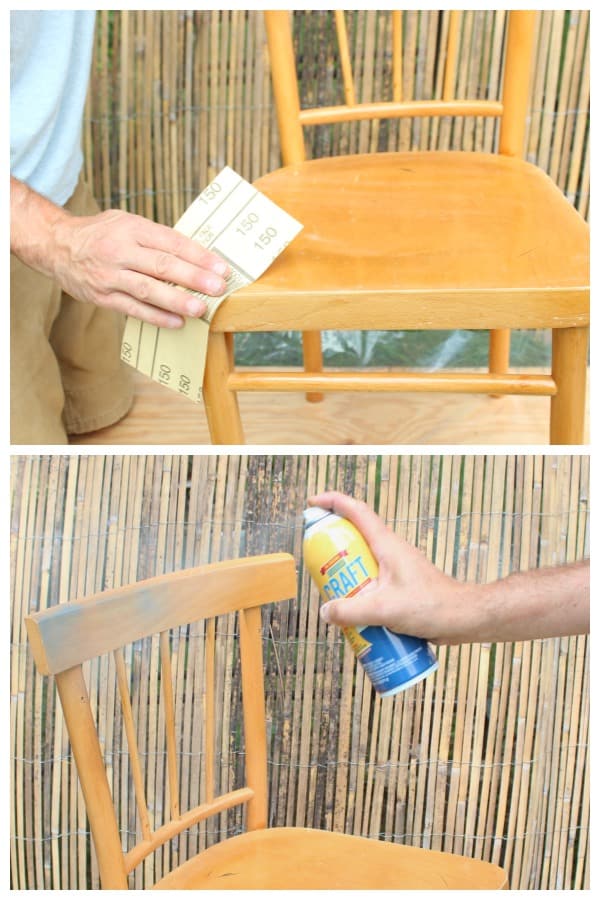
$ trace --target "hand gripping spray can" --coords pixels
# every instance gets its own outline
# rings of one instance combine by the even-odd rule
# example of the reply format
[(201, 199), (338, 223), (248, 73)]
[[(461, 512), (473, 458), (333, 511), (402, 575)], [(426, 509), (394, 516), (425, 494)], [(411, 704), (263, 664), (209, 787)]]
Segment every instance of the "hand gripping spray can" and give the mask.
[[(350, 521), (328, 510), (317, 507), (311, 507), (304, 511), (304, 533), (303, 550), (305, 563), (318, 588), (323, 601), (354, 596), (378, 578), (378, 565), (362, 535)], [(383, 697), (393, 695), (419, 682), (438, 668), (438, 661), (426, 640), (392, 632), (384, 626), (366, 626), (341, 628), (378, 694)]]

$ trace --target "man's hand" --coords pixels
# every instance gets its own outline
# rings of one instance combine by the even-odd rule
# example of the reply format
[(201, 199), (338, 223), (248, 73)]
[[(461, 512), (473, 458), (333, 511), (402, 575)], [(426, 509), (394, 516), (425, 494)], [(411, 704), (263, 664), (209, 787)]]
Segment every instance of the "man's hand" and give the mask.
[(357, 625), (384, 625), (393, 630), (441, 644), (480, 642), (515, 641), (587, 633), (589, 629), (590, 580), (589, 561), (513, 574), (488, 584), (464, 584), (440, 571), (422, 552), (390, 531), (380, 517), (364, 503), (337, 492), (326, 492), (309, 499), (309, 504), (329, 509), (353, 522), (366, 540), (379, 565), (379, 576), (376, 584), (349, 598), (332, 600), (322, 605), (321, 614), (326, 621), (340, 626)]
[(157, 326), (175, 328), (183, 326), (185, 316), (198, 317), (206, 310), (206, 304), (187, 291), (196, 291), (215, 296), (225, 293), (228, 267), (224, 260), (173, 229), (153, 222), (143, 217), (118, 210), (109, 210), (92, 216), (76, 217), (42, 197), (22, 183), (11, 177), (11, 249), (22, 261), (56, 280), (64, 290), (78, 300), (114, 309)]
[(309, 499), (309, 505), (315, 505), (330, 509), (351, 521), (363, 535), (379, 565), (379, 575), (376, 585), (367, 587), (352, 597), (329, 601), (321, 606), (321, 615), (327, 621), (341, 626), (354, 625), (384, 625), (397, 632), (423, 638), (436, 643), (457, 643), (462, 642), (467, 623), (473, 618), (474, 611), (469, 601), (471, 586), (460, 584), (436, 568), (419, 549), (406, 542), (389, 530), (381, 518), (363, 502), (336, 492), (327, 492)]

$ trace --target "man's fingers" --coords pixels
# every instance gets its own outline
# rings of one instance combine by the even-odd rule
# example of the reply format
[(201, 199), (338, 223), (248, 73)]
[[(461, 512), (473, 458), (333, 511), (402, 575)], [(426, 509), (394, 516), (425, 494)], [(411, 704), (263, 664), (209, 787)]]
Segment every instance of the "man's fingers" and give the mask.
[(382, 613), (378, 599), (378, 587), (374, 585), (364, 589), (358, 594), (352, 597), (338, 599), (324, 602), (320, 608), (321, 618), (328, 623), (343, 627), (348, 626), (373, 625), (384, 624), (382, 620)]
[(218, 296), (224, 293), (227, 286), (224, 278), (207, 269), (162, 250), (158, 251), (140, 247), (129, 265), (129, 269), (161, 282), (172, 283), (187, 289), (204, 293), (213, 296)]
[(205, 248), (199, 243), (172, 228), (143, 219), (143, 224), (138, 235), (139, 244), (147, 249), (164, 253), (189, 263), (193, 266), (213, 273), (221, 278), (225, 278), (229, 273), (229, 264), (217, 254)]
[(114, 292), (107, 296), (101, 305), (106, 306), (160, 328), (167, 328), (171, 329), (180, 328), (185, 324), (185, 318), (175, 313), (138, 300), (127, 294)]
[(389, 538), (390, 532), (381, 518), (365, 503), (336, 491), (327, 491), (309, 498), (308, 503), (313, 506), (319, 506), (329, 509), (351, 521), (359, 530), (377, 557), (383, 540)]
[(133, 300), (185, 317), (196, 317), (202, 315), (206, 310), (206, 302), (200, 297), (193, 294), (170, 283), (160, 281), (137, 272), (127, 270), (120, 272), (116, 286), (118, 291), (124, 294), (128, 294)]

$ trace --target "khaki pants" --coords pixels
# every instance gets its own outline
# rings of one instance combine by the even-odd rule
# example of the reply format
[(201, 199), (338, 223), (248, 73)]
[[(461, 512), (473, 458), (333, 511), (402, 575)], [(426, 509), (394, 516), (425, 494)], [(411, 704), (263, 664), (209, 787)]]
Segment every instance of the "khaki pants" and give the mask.
[[(119, 360), (124, 317), (112, 311), (78, 301), (66, 294), (50, 279), (27, 266), (11, 254), (11, 442), (15, 444), (68, 444), (68, 435), (90, 432), (114, 423), (124, 416), (131, 406), (133, 394), (130, 368)], [(98, 212), (98, 207), (87, 186), (81, 180), (65, 208), (76, 215), (90, 215)]]

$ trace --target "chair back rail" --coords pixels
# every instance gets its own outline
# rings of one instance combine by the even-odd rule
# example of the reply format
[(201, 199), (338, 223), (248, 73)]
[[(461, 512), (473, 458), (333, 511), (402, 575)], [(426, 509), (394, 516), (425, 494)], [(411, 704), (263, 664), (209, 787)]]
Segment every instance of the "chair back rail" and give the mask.
[(273, 554), (268, 556), (268, 576), (265, 580), (265, 557), (260, 556), (209, 564), (195, 568), (159, 576), (134, 584), (101, 592), (85, 599), (52, 607), (28, 617), (27, 630), (36, 664), (43, 675), (54, 674), (150, 635), (201, 620), (289, 597), (292, 560), (288, 554)]
[(505, 68), (501, 100), (474, 98), (458, 98), (460, 36), (464, 12), (447, 10), (443, 36), (440, 97), (430, 99), (408, 99), (403, 77), (403, 28), (401, 11), (391, 12), (392, 72), (392, 99), (375, 102), (361, 102), (357, 99), (345, 13), (341, 10), (335, 10), (335, 22), (345, 104), (301, 108), (292, 30), (292, 14), (284, 9), (264, 13), (284, 166), (295, 164), (306, 160), (303, 126), (388, 118), (463, 116), (495, 117), (501, 119), (498, 152), (516, 157), (523, 154), (536, 16), (536, 11), (513, 10), (508, 13), (505, 46)]
[[(26, 617), (26, 625), (36, 664), (43, 674), (54, 674), (93, 836), (103, 889), (127, 889), (127, 875), (152, 852), (193, 825), (240, 804), (245, 804), (247, 830), (267, 827), (267, 787), (266, 736), (261, 629), (261, 605), (291, 598), (296, 592), (296, 571), (293, 556), (281, 553), (211, 564), (103, 592), (83, 600), (52, 607)], [(205, 669), (204, 724), (205, 796), (202, 802), (182, 812), (180, 805), (179, 763), (171, 656), (170, 630), (204, 619)], [(168, 819), (157, 825), (153, 823), (146, 796), (144, 773), (138, 744), (124, 646), (158, 633), (160, 674), (168, 780)], [(112, 652), (139, 823), (140, 839), (130, 851), (124, 853), (101, 746), (84, 675), (85, 662)], [(215, 796), (215, 617), (237, 611), (238, 617), (245, 755), (245, 785)]]

